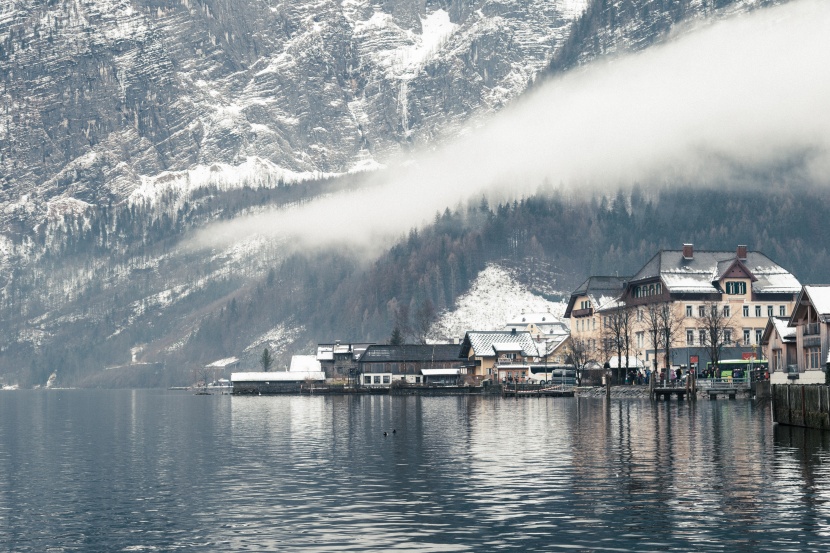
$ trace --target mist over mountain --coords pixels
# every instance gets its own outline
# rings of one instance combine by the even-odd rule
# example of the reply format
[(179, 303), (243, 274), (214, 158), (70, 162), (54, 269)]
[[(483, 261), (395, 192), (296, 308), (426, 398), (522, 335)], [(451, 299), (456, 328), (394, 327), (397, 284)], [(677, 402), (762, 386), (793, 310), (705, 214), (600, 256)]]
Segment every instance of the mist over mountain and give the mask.
[[(267, 345), (283, 363), (293, 353), (307, 353), (315, 340), (386, 340), (395, 309), (405, 304), (412, 313), (426, 303), (447, 311), (488, 263), (497, 262), (548, 299), (567, 292), (590, 272), (632, 270), (657, 248), (693, 241), (702, 247), (730, 249), (738, 240), (768, 254), (803, 278), (821, 278), (828, 267), (826, 250), (803, 251), (811, 232), (824, 232), (798, 211), (827, 201), (824, 189), (791, 158), (763, 167), (740, 163), (729, 178), (706, 175), (707, 188), (697, 191), (688, 175), (647, 179), (615, 196), (620, 180), (589, 183), (615, 192), (581, 194), (532, 179), (515, 198), (473, 193), (443, 204), (425, 225), (405, 224), (397, 235), (377, 235), (371, 256), (356, 255), (355, 244), (333, 242), (312, 251), (288, 231), (238, 238), (238, 228), (216, 223), (246, 221), (254, 229), (282, 217), (296, 229), (319, 225), (330, 238), (338, 234), (305, 214), (323, 199), (347, 216), (341, 234), (355, 221), (402, 215), (405, 207), (372, 199), (352, 204), (345, 200), (367, 189), (364, 171), (406, 162), (419, 151), (438, 151), (450, 140), (469, 135), (524, 95), (530, 84), (605, 56), (643, 50), (694, 26), (782, 3), (766, 1), (498, 1), (196, 2), (55, 2), (10, 5), (0, 15), (0, 225), (0, 340), (0, 374), (5, 382), (40, 385), (54, 372), (62, 385), (163, 385), (188, 383), (192, 368), (222, 357), (239, 356), (246, 368), (255, 368), (258, 352)], [(229, 235), (211, 247), (191, 247), (196, 230)], [(725, 187), (749, 181), (757, 189), (736, 191), (727, 202), (715, 197)]]

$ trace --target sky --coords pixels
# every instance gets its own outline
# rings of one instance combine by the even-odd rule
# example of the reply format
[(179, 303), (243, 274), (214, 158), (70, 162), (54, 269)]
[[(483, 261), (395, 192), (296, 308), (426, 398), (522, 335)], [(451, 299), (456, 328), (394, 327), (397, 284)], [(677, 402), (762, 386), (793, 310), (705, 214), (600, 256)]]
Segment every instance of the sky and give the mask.
[(743, 166), (758, 171), (792, 159), (800, 160), (795, 170), (807, 178), (824, 184), (830, 182), (830, 1), (800, 0), (716, 22), (706, 22), (644, 52), (598, 61), (546, 82), (511, 106), (434, 151), (411, 154), (400, 163), (391, 162), (388, 169), (367, 176), (367, 185), (360, 189), (330, 195), (300, 206), (214, 224), (194, 236), (192, 247), (224, 247), (255, 235), (279, 238), (296, 248), (348, 247), (374, 256), (410, 229), (430, 223), (436, 212), (487, 195), (514, 198), (535, 194), (544, 182), (569, 188), (617, 186), (627, 182), (711, 182)]

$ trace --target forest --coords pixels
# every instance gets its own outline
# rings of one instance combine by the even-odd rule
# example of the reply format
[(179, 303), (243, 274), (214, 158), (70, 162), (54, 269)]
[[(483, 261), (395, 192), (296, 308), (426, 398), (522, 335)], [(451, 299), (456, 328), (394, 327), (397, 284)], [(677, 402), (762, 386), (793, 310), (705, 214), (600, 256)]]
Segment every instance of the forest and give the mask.
[[(65, 385), (98, 386), (149, 386), (187, 383), (193, 370), (214, 360), (238, 355), (254, 369), (261, 349), (247, 352), (255, 339), (278, 327), (284, 330), (274, 366), (286, 366), (291, 354), (312, 354), (316, 343), (338, 340), (386, 342), (402, 319), (410, 340), (423, 338), (424, 319), (450, 309), (488, 262), (510, 267), (522, 282), (550, 300), (565, 296), (591, 274), (631, 274), (661, 249), (679, 249), (685, 241), (694, 243), (697, 250), (733, 250), (738, 243), (763, 252), (807, 283), (830, 282), (827, 227), (817, 206), (828, 205), (830, 194), (824, 187), (769, 185), (731, 189), (685, 185), (622, 188), (612, 193), (581, 192), (549, 187), (530, 197), (491, 205), (486, 197), (436, 214), (430, 226), (411, 230), (379, 258), (368, 262), (339, 249), (256, 259), (257, 270), (246, 275), (226, 272), (167, 308), (137, 310), (150, 292), (176, 273), (192, 278), (208, 275), (219, 262), (194, 256), (175, 263), (167, 260), (148, 270), (132, 270), (128, 287), (108, 287), (97, 280), (74, 299), (74, 312), (65, 305), (28, 306), (30, 319), (16, 317), (6, 331), (33, 332), (28, 322), (38, 310), (56, 309), (86, 315), (55, 319), (47, 341), (8, 342), (0, 353), (0, 371), (29, 385), (43, 382), (57, 367)], [(129, 245), (129, 228), (142, 233), (143, 245), (124, 246), (158, 254), (168, 249), (187, 225), (186, 216), (163, 224), (133, 222), (146, 213), (120, 213), (120, 240)], [(40, 263), (57, 269), (62, 260), (91, 263), (100, 258), (87, 251), (103, 247), (100, 242), (64, 236), (65, 251), (53, 251)], [(241, 209), (287, 192), (235, 192)], [(109, 371), (102, 377), (104, 367), (130, 366), (130, 350), (138, 345), (142, 348), (137, 360), (148, 365), (142, 371)], [(19, 292), (6, 302), (22, 301), (26, 294)], [(100, 226), (91, 225), (85, 231), (101, 233)], [(208, 201), (190, 209), (208, 209)]]

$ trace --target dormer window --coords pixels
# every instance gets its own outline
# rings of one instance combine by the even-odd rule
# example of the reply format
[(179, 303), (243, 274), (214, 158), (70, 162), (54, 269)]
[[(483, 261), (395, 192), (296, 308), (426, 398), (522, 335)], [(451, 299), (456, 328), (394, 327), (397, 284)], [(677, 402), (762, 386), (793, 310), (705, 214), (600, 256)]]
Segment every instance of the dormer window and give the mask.
[(730, 281), (726, 283), (726, 293), (729, 295), (746, 295), (746, 283), (741, 281)]

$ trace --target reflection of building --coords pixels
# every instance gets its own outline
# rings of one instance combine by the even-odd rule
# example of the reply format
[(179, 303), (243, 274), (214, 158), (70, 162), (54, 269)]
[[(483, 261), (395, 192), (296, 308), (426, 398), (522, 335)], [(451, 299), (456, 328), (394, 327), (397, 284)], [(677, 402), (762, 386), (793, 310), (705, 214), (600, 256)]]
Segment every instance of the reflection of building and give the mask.
[(533, 362), (539, 362), (540, 354), (530, 332), (511, 330), (509, 331), (468, 331), (461, 346), (461, 354), (469, 368), (469, 373), (480, 379), (485, 378), (494, 378), (498, 376), (500, 368), (510, 367), (513, 372), (527, 370), (527, 365)]
[[(825, 372), (830, 366), (830, 291), (830, 285), (809, 285), (803, 287), (796, 300), (796, 306), (788, 322), (788, 326), (795, 329), (796, 336), (795, 355), (798, 372), (790, 376), (797, 376), (797, 378), (787, 378), (787, 381), (802, 384), (825, 383)], [(780, 376), (776, 375), (778, 381)]]
[(456, 344), (405, 344), (401, 345), (369, 345), (360, 357), (358, 364), (361, 386), (390, 386), (393, 381), (402, 380), (410, 384), (428, 384), (457, 385), (465, 372), (463, 361), (459, 356), (460, 346)]

